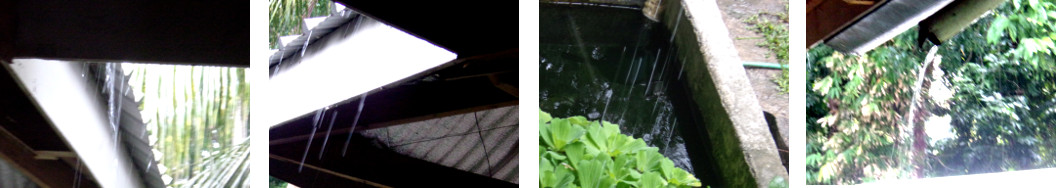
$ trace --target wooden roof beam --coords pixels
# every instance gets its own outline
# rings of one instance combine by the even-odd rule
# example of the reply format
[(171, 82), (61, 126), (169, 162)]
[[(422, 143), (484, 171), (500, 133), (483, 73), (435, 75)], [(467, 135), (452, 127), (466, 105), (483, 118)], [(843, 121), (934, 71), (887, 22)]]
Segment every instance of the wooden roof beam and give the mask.
[[(28, 178), (34, 182), (39, 186), (47, 188), (50, 187), (60, 188), (67, 187), (74, 187), (74, 182), (77, 174), (67, 163), (57, 160), (37, 160), (37, 153), (32, 150), (16, 137), (5, 129), (0, 126), (0, 158), (7, 161), (14, 166)], [(99, 187), (92, 181), (81, 181), (81, 187)]]

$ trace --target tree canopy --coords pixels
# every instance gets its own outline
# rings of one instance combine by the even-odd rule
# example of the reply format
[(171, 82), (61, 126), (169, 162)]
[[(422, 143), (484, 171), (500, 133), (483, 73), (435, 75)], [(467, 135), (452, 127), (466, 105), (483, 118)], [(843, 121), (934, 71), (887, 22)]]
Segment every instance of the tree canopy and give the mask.
[(278, 37), (295, 34), (302, 34), (301, 25), (303, 25), (303, 19), (311, 17), (329, 15), (331, 8), (331, 0), (269, 0), (269, 46), (273, 49), (278, 48)]

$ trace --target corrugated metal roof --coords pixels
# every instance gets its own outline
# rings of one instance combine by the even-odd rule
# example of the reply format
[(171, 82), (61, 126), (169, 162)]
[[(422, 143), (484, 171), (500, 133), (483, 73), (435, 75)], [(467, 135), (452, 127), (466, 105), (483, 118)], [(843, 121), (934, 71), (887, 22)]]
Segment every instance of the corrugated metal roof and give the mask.
[[(140, 103), (136, 100), (131, 92), (125, 92), (121, 96), (120, 128), (121, 142), (127, 152), (143, 182), (145, 187), (164, 187), (165, 183), (162, 181), (159, 169), (153, 155), (152, 148), (148, 142), (148, 135), (139, 110)], [(113, 76), (120, 79), (120, 87), (125, 87), (126, 91), (131, 89), (127, 83), (129, 78), (122, 74), (107, 73), (107, 71), (103, 71), (107, 65), (102, 63), (90, 64), (94, 70), (92, 76), (99, 88), (104, 88), (105, 80), (107, 76)], [(107, 96), (109, 91), (103, 89), (99, 89), (100, 95)], [(119, 66), (114, 66), (117, 73), (124, 73)], [(105, 100), (107, 97), (100, 97)], [(105, 104), (108, 101), (101, 101)]]
[(442, 165), (499, 179), (514, 183), (518, 183), (518, 106), (511, 106), (439, 118), (364, 131), (360, 133), (366, 137), (376, 139), (399, 153)]
[[(288, 57), (294, 54), (299, 54), (304, 48), (306, 43), (310, 44), (314, 41), (332, 32), (339, 27), (361, 15), (349, 9), (345, 9), (345, 10), (334, 13), (324, 19), (309, 30), (299, 35), (294, 35), (297, 37), (291, 41), (280, 43), (281, 48), (277, 50), (273, 50), (274, 52), (269, 58), (269, 65), (276, 65), (284, 58)], [(309, 18), (305, 20), (320, 19), (318, 18)], [(282, 38), (288, 37), (287, 35)]]

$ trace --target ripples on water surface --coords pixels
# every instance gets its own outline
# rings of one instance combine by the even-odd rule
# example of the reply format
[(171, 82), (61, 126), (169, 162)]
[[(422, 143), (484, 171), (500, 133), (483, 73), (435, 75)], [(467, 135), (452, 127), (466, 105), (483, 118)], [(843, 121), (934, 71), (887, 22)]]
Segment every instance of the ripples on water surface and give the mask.
[[(707, 171), (713, 163), (705, 152), (708, 146), (702, 146), (703, 134), (692, 125), (699, 125), (700, 120), (695, 118), (692, 103), (684, 93), (681, 71), (683, 59), (668, 42), (672, 38), (662, 26), (648, 20), (637, 10), (576, 6), (563, 6), (542, 4), (540, 8), (540, 107), (556, 117), (581, 115), (593, 120), (604, 120), (619, 124), (622, 132), (644, 140), (651, 146), (658, 147), (660, 152), (672, 159), (676, 166), (695, 174), (706, 173), (710, 176), (716, 175)], [(696, 175), (705, 183), (712, 178)], [(696, 151), (688, 151), (687, 147), (692, 148)]]

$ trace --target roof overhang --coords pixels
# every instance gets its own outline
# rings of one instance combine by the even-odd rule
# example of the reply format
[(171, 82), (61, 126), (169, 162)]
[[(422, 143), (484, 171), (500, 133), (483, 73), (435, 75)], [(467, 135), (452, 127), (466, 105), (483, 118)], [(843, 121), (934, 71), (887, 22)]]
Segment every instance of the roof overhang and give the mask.
[[(494, 114), (505, 109), (516, 109), (518, 98), (518, 77), (517, 22), (512, 20), (517, 17), (516, 2), (485, 2), (479, 3), (457, 2), (427, 2), (411, 4), (392, 2), (341, 2), (353, 9), (355, 13), (337, 13), (303, 34), (272, 56), (271, 68), (273, 78), (287, 69), (293, 70), (301, 59), (293, 54), (306, 49), (305, 60), (314, 49), (327, 48), (329, 37), (340, 37), (335, 30), (345, 27), (359, 14), (371, 17), (458, 54), (458, 58), (369, 91), (365, 101), (363, 95), (353, 97), (312, 113), (307, 113), (272, 126), (269, 131), (271, 171), (270, 175), (296, 185), (362, 185), (407, 187), (479, 184), (489, 187), (514, 184), (499, 179), (497, 174), (485, 175), (475, 171), (458, 168), (419, 156), (412, 156), (377, 143), (387, 141), (378, 137), (364, 137), (364, 133), (392, 131), (386, 128), (411, 127), (416, 123), (440, 121), (452, 117), (471, 117), (478, 114)], [(478, 143), (496, 139), (503, 140), (490, 150), (515, 153), (481, 158), (497, 158), (491, 162), (515, 165), (503, 167), (516, 172), (516, 132), (508, 133), (494, 131), (496, 137), (473, 134), (468, 137), (456, 137), (465, 140), (477, 137)], [(480, 151), (459, 152), (451, 149), (449, 159)], [(354, 129), (355, 134), (345, 149), (345, 140)], [(512, 129), (508, 126), (491, 130), (517, 130), (515, 123)], [(450, 121), (456, 126), (473, 125), (458, 121)], [(416, 177), (415, 182), (393, 177)], [(378, 165), (393, 169), (378, 170)], [(517, 121), (515, 115), (505, 120)], [(493, 123), (492, 126), (502, 126), (506, 123)], [(441, 124), (428, 124), (438, 129)], [(502, 18), (501, 22), (487, 20)], [(342, 156), (344, 150), (348, 151), (348, 156)], [(361, 103), (365, 106), (360, 112), (359, 107)], [(468, 145), (473, 142), (456, 142)], [(343, 87), (339, 84), (327, 87)], [(490, 131), (478, 129), (478, 133)], [(482, 123), (480, 129), (487, 129)]]
[[(163, 186), (150, 146), (145, 140), (147, 135), (139, 114), (138, 105), (129, 93), (122, 96), (118, 103), (132, 108), (120, 108), (120, 131), (115, 133), (108, 118), (108, 107), (101, 90), (104, 86), (98, 84), (102, 78), (124, 78), (120, 74), (114, 75), (91, 68), (105, 65), (28, 59), (3, 64), (4, 70), (0, 70), (0, 87), (9, 92), (2, 99), (5, 107), (0, 114), (7, 117), (0, 121), (0, 139), (11, 147), (1, 149), (3, 158), (15, 165), (30, 179), (43, 187), (73, 187), (74, 182), (81, 182), (80, 186), (95, 187), (150, 187)], [(115, 138), (114, 134), (120, 134), (120, 139)]]
[(809, 48), (823, 42), (838, 51), (851, 54), (863, 54), (918, 24), (921, 27), (918, 44), (923, 44), (923, 40), (928, 40), (935, 44), (939, 44), (951, 38), (975, 21), (978, 17), (1001, 4), (1005, 0), (982, 0), (978, 1), (956, 0), (811, 0), (807, 2), (807, 47)]
[(14, 58), (31, 58), (85, 61), (124, 61), (175, 64), (215, 65), (249, 67), (249, 8), (244, 1), (151, 1), (129, 0), (94, 1), (32, 0), (16, 0), (0, 2), (0, 58), (9, 61)]
[(495, 53), (518, 48), (518, 5), (518, 1), (423, 1), (411, 3), (398, 1), (368, 1), (334, 0), (360, 13), (367, 15), (456, 53), (461, 58)]

